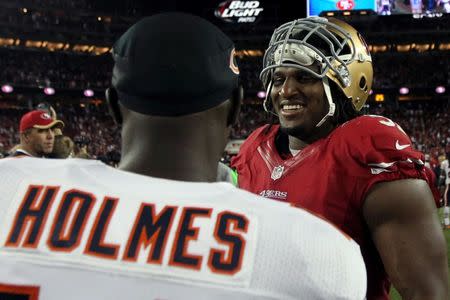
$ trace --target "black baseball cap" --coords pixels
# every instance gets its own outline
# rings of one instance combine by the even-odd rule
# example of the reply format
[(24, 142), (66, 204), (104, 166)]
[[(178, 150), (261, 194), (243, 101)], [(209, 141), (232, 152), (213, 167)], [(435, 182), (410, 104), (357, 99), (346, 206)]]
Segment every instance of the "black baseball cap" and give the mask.
[(141, 19), (124, 33), (113, 46), (113, 58), (115, 62), (112, 79), (112, 85), (117, 91), (120, 103), (129, 109), (144, 114), (162, 116), (177, 116), (190, 114), (206, 110), (216, 106), (230, 98), (233, 90), (238, 86), (239, 70), (236, 65), (234, 51), (234, 43), (221, 30), (211, 23), (197, 16), (178, 12), (170, 12), (155, 15)]

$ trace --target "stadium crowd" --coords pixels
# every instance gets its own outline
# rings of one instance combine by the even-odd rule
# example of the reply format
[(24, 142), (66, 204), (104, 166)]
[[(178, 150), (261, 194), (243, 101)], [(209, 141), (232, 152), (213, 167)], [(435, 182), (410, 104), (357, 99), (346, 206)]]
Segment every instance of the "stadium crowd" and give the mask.
[[(1, 58), (0, 63), (0, 84), (8, 83), (13, 85), (34, 87), (51, 86), (55, 88), (83, 89), (88, 87), (105, 90), (109, 85), (112, 67), (112, 60), (109, 53), (98, 56), (60, 52), (49, 52), (26, 50), (11, 51), (7, 49), (0, 49)], [(434, 89), (438, 85), (446, 86), (450, 85), (450, 61), (446, 58), (448, 54), (444, 51), (420, 53), (420, 60), (415, 52), (407, 53), (386, 53), (373, 55), (375, 73), (373, 89), (396, 89), (405, 86), (411, 89), (430, 88)], [(259, 77), (259, 73), (261, 69), (262, 57), (245, 57), (239, 60), (240, 67), (244, 89), (249, 96), (253, 96), (263, 88)], [(442, 71), (435, 73), (436, 68)]]
[(27, 51), (9, 51), (5, 49), (0, 49), (0, 54), (2, 58), (0, 62), (0, 67), (2, 71), (0, 75), (0, 82), (4, 83), (8, 83), (14, 86), (41, 87), (45, 87), (50, 86), (54, 88), (78, 89), (93, 88), (98, 88), (103, 89), (109, 85), (112, 69), (109, 55), (98, 57), (87, 55), (75, 55), (60, 53), (56, 55), (49, 52)]
[[(446, 152), (450, 152), (450, 104), (443, 101), (430, 101), (432, 102), (408, 103), (402, 103), (398, 105), (376, 105), (372, 104), (366, 109), (365, 113), (382, 115), (390, 118), (395, 121), (410, 135), (415, 147), (429, 156), (431, 165), (436, 166), (439, 156)], [(75, 105), (61, 104), (57, 106), (58, 117), (65, 122), (64, 134), (70, 137), (80, 146), (86, 145), (91, 158), (98, 159), (115, 166), (120, 159), (120, 130), (110, 117), (104, 104), (98, 105), (91, 104)], [(244, 139), (256, 128), (268, 122), (275, 122), (275, 119), (262, 110), (261, 100), (244, 105), (241, 110), (239, 120), (232, 130), (231, 139)], [(6, 156), (8, 152), (19, 141), (18, 128), (20, 117), (28, 110), (14, 109), (0, 109), (0, 149), (1, 155)]]

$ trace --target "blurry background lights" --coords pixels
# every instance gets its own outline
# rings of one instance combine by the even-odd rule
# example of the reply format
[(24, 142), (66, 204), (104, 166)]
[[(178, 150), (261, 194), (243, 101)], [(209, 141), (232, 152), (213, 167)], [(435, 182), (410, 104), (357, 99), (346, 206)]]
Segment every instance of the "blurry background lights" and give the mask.
[(48, 87), (44, 88), (44, 93), (47, 95), (51, 95), (55, 94), (55, 90), (51, 87)]
[(406, 87), (401, 87), (399, 90), (400, 94), (404, 95), (409, 93), (409, 89)]
[(94, 96), (94, 91), (90, 89), (86, 89), (85, 91), (84, 89), (84, 96), (86, 97), (90, 97)]
[(440, 94), (445, 93), (445, 89), (446, 90), (444, 86), (437, 86), (435, 90), (436, 92), (436, 93)]
[(257, 93), (257, 97), (261, 99), (264, 99), (266, 96), (266, 92), (264, 91), (260, 91)]
[(13, 92), (14, 89), (13, 88), (11, 85), (6, 85), (8, 84), (4, 85), (1, 88), (2, 92), (5, 93), (9, 93)]

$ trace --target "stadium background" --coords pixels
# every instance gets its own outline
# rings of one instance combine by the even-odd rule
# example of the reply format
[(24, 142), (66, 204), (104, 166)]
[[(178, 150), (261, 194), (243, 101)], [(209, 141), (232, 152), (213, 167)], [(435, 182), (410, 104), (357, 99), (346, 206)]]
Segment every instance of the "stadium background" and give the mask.
[[(104, 91), (110, 84), (112, 61), (109, 52), (113, 43), (129, 26), (142, 17), (164, 11), (185, 11), (204, 17), (220, 27), (235, 41), (242, 81), (245, 91), (244, 105), (238, 123), (232, 130), (232, 140), (229, 144), (223, 158), (225, 164), (237, 150), (241, 142), (258, 126), (273, 119), (262, 110), (262, 86), (258, 76), (262, 66), (262, 55), (274, 28), (287, 21), (306, 16), (307, 6), (304, 0), (296, 1), (259, 1), (259, 5), (263, 10), (253, 23), (226, 22), (214, 14), (222, 1), (212, 0), (208, 1), (78, 0), (0, 0), (0, 132), (0, 157), (6, 156), (9, 150), (19, 141), (18, 124), (22, 114), (42, 102), (48, 102), (56, 109), (59, 118), (67, 124), (64, 133), (73, 139), (77, 146), (86, 145), (90, 156), (115, 166), (120, 161), (120, 139), (119, 130), (108, 115), (104, 99)], [(441, 13), (433, 14), (425, 13), (432, 0), (424, 0), (424, 14), (416, 16), (409, 14), (378, 15), (369, 11), (355, 11), (335, 13), (360, 31), (365, 38), (371, 50), (374, 64), (374, 79), (373, 91), (364, 109), (368, 113), (384, 115), (399, 123), (410, 136), (416, 147), (425, 153), (431, 168), (436, 169), (443, 154), (450, 151), (450, 14)], [(408, 0), (397, 1), (398, 6), (408, 4)], [(447, 241), (450, 241), (450, 234), (446, 231)]]

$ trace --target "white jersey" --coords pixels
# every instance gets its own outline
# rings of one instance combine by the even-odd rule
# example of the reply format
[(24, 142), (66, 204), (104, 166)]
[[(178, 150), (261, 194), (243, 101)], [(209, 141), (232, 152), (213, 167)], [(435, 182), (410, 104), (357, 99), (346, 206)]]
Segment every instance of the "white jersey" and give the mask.
[(445, 174), (445, 185), (450, 185), (450, 172), (449, 159), (446, 159), (442, 161), (440, 166), (441, 168), (441, 172), (444, 172)]
[(118, 170), (96, 161), (79, 159), (51, 160), (32, 158), (7, 158), (0, 161), (0, 299), (12, 299), (8, 295), (23, 295), (25, 299), (53, 300), (90, 299), (137, 299), (154, 300), (203, 299), (237, 300), (258, 299), (364, 299), (366, 291), (366, 271), (359, 247), (356, 243), (327, 222), (303, 210), (240, 190), (228, 183), (192, 183), (152, 178)]

